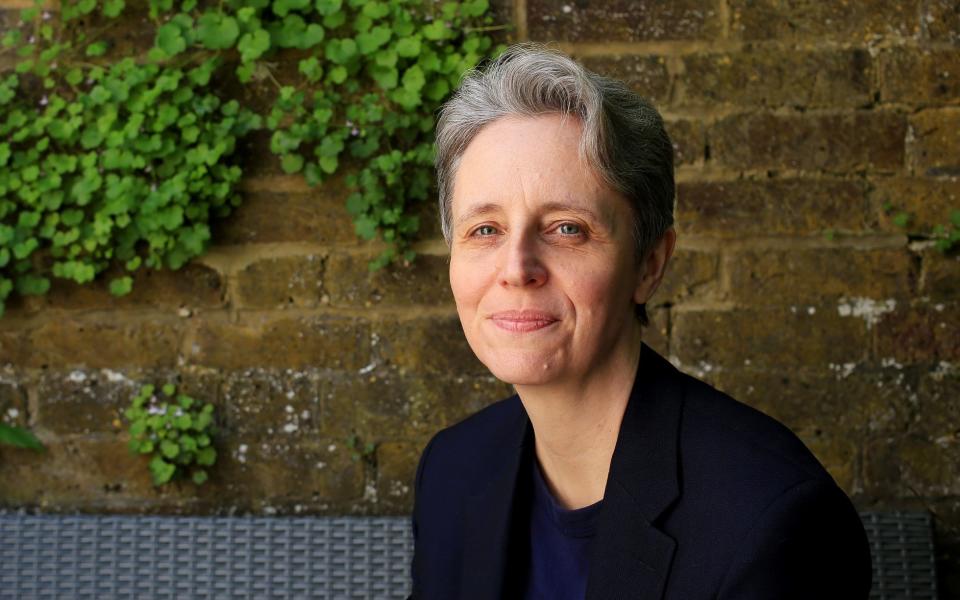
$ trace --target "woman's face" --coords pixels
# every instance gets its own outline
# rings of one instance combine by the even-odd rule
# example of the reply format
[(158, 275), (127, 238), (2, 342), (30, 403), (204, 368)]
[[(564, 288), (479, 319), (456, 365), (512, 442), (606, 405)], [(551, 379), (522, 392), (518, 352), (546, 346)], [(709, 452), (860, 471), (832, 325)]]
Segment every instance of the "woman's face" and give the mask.
[(584, 380), (639, 332), (633, 305), (647, 299), (635, 256), (631, 208), (625, 198), (605, 185), (578, 159), (577, 148), (581, 131), (580, 121), (571, 115), (562, 125), (559, 114), (528, 118), (502, 118), (484, 127), (466, 149), (455, 177), (452, 195), (452, 226), (450, 282), (465, 335), (476, 356), (501, 380), (521, 386)]

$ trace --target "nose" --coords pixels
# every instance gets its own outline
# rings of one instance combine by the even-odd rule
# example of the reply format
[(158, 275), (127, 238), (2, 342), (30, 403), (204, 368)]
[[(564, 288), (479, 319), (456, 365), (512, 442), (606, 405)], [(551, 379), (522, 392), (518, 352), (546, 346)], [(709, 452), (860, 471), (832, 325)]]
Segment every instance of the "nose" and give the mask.
[(537, 287), (543, 284), (547, 278), (547, 271), (538, 253), (538, 246), (533, 236), (521, 232), (513, 235), (509, 241), (502, 246), (502, 255), (500, 273), (500, 285), (504, 287)]

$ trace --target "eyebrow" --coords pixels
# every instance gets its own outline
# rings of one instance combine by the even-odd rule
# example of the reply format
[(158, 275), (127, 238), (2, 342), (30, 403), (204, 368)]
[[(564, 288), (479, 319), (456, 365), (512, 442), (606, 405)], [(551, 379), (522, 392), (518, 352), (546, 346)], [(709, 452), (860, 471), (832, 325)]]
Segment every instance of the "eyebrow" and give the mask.
[[(601, 221), (597, 214), (590, 209), (562, 202), (551, 202), (544, 204), (541, 208), (546, 212), (573, 212), (581, 215), (596, 222)], [(498, 203), (480, 203), (473, 206), (457, 219), (455, 226), (458, 226), (476, 217), (494, 212), (502, 208)]]

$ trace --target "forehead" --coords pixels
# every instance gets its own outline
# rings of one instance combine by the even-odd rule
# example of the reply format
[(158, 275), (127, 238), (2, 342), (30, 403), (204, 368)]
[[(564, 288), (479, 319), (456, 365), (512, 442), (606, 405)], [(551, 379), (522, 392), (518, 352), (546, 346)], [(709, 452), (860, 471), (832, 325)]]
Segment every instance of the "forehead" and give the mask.
[(486, 125), (473, 139), (463, 154), (454, 179), (452, 194), (452, 211), (455, 215), (469, 209), (472, 204), (493, 203), (508, 207), (520, 202), (528, 206), (559, 202), (575, 203), (602, 213), (612, 192), (600, 180), (585, 160), (581, 160), (578, 150), (582, 129), (581, 121), (573, 115), (563, 119), (557, 114), (532, 117), (505, 117)]

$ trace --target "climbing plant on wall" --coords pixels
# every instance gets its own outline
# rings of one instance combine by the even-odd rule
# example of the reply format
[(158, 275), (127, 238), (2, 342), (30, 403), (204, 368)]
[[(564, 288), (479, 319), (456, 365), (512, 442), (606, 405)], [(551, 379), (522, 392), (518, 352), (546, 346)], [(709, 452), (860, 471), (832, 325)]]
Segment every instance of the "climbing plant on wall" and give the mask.
[[(434, 113), (465, 72), (485, 56), (500, 53), (487, 33), (505, 27), (493, 24), (486, 0), (460, 2), (336, 0), (151, 0), (144, 6), (127, 6), (124, 0), (63, 0), (59, 16), (44, 10), (38, 0), (2, 38), (3, 53), (15, 56), (15, 69), (0, 76), (0, 300), (0, 315), (9, 294), (44, 294), (54, 276), (86, 284), (116, 261), (131, 273), (141, 268), (178, 268), (209, 247), (211, 219), (226, 217), (243, 200), (235, 188), (243, 173), (236, 151), (239, 140), (254, 130), (266, 130), (285, 173), (301, 173), (312, 186), (319, 185), (349, 163), (347, 208), (354, 218), (356, 234), (367, 241), (379, 236), (385, 248), (371, 267), (414, 258), (409, 246), (418, 230), (417, 206), (428, 198), (432, 177)], [(265, 90), (272, 90), (265, 110), (243, 104), (244, 89)], [(130, 275), (112, 279), (110, 291), (120, 296), (132, 290)]]

